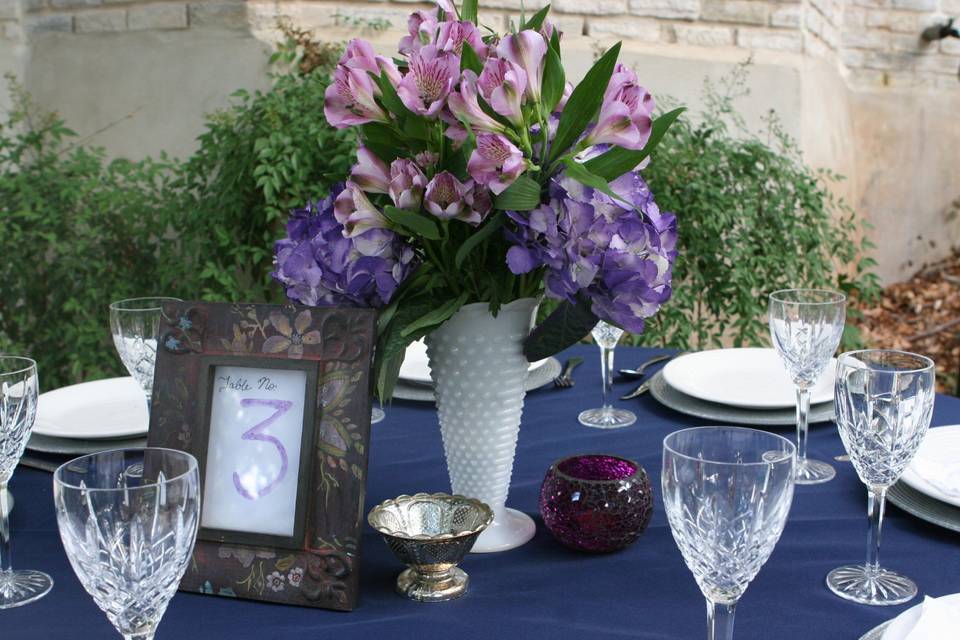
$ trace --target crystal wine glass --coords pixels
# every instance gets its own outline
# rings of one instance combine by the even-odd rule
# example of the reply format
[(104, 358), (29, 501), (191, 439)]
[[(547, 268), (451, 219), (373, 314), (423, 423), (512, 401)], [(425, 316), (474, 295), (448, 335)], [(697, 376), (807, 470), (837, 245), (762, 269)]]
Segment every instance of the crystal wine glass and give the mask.
[(165, 610), (189, 564), (199, 522), (199, 473), (196, 459), (188, 453), (166, 449), (146, 448), (107, 451), (78, 458), (59, 467), (54, 475), (54, 498), (60, 535), (69, 560), (82, 585), (118, 631), (128, 640), (151, 640)]
[(36, 415), (38, 398), (38, 378), (36, 362), (28, 358), (11, 356), (0, 356), (0, 609), (15, 607), (37, 600), (49, 592), (53, 583), (51, 577), (44, 573), (30, 570), (13, 570), (12, 566), (7, 485), (23, 453), (31, 432)]
[(845, 566), (832, 570), (827, 577), (827, 585), (836, 595), (859, 603), (874, 605), (894, 605), (909, 601), (917, 594), (917, 585), (908, 578), (879, 566), (879, 549), (886, 494), (889, 487), (897, 481), (914, 456), (929, 427), (935, 396), (935, 373), (933, 361), (923, 356), (894, 350), (862, 350), (844, 354), (838, 359), (835, 392), (837, 423), (841, 438), (859, 477), (868, 489), (868, 536), (866, 564)]
[(781, 436), (751, 429), (719, 426), (684, 429), (668, 435), (663, 444), (662, 490), (665, 509), (673, 537), (707, 602), (708, 622), (708, 640), (732, 640), (735, 606), (749, 584), (769, 557), (782, 532), (792, 503), (795, 468), (795, 445)]
[(146, 397), (148, 409), (150, 413), (157, 346), (162, 304), (169, 302), (181, 302), (179, 298), (165, 297), (146, 297), (121, 300), (110, 304), (110, 323), (114, 344), (123, 363), (131, 375), (141, 387)]
[(625, 331), (600, 320), (591, 332), (592, 337), (601, 350), (602, 396), (602, 404), (600, 408), (586, 410), (580, 413), (578, 417), (579, 422), (584, 426), (602, 429), (611, 429), (631, 426), (636, 420), (636, 415), (627, 409), (616, 409), (609, 403), (609, 395), (612, 390), (612, 373), (614, 369), (614, 349)]
[(807, 458), (808, 417), (810, 406), (810, 390), (827, 366), (841, 339), (845, 321), (846, 299), (843, 294), (828, 290), (806, 289), (779, 290), (769, 295), (769, 324), (773, 345), (796, 387), (797, 441), (797, 484), (816, 484), (831, 480), (835, 475), (834, 467), (824, 462)]

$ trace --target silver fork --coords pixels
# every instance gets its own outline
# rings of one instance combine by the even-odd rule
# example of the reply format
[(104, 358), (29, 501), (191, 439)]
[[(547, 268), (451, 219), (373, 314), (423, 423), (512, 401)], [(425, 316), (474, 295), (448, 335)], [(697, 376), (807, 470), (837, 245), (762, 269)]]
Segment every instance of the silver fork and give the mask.
[(638, 367), (635, 369), (621, 369), (617, 372), (622, 376), (630, 378), (642, 378), (647, 368), (662, 361), (668, 360), (679, 354), (661, 354), (650, 359), (644, 362)]
[(575, 356), (568, 359), (564, 366), (561, 374), (554, 379), (553, 383), (556, 388), (562, 389), (566, 389), (574, 386), (575, 382), (572, 376), (573, 370), (583, 362), (583, 358)]

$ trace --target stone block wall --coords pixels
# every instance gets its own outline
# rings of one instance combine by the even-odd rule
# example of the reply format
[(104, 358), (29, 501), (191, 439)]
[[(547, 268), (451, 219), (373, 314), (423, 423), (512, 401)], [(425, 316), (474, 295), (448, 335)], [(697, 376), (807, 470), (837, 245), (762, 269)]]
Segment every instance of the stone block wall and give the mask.
[[(949, 16), (960, 18), (960, 0), (554, 0), (553, 17), (566, 32), (598, 39), (626, 39), (637, 42), (698, 47), (783, 51), (836, 60), (852, 87), (907, 86), (954, 90), (960, 88), (956, 78), (960, 63), (960, 39), (925, 44), (919, 36), (924, 28)], [(427, 4), (398, 0), (377, 0), (345, 3), (328, 0), (196, 0), (0, 0), (0, 40), (19, 41), (47, 32), (93, 34), (151, 30), (159, 31), (209, 27), (226, 29), (269, 28), (278, 15), (289, 15), (311, 27), (340, 27), (380, 21), (401, 29), (411, 9)], [(519, 15), (521, 0), (481, 0), (482, 16), (490, 25), (498, 28)], [(545, 3), (541, 0), (525, 1), (526, 10), (534, 11)]]

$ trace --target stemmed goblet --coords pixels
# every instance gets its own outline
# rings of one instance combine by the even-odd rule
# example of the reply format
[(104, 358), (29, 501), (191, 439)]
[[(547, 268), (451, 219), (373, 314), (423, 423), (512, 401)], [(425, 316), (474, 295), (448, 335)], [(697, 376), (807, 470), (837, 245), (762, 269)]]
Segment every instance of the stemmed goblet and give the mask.
[(30, 570), (13, 570), (11, 560), (11, 549), (7, 485), (23, 453), (35, 421), (38, 398), (38, 377), (36, 364), (32, 359), (13, 356), (0, 356), (0, 609), (15, 607), (37, 600), (49, 592), (53, 583), (51, 577), (44, 573)]
[(188, 566), (195, 541), (199, 519), (199, 473), (196, 459), (188, 453), (159, 448), (107, 451), (78, 458), (59, 467), (54, 475), (54, 496), (59, 532), (69, 560), (82, 585), (126, 640), (151, 640), (168, 604)]
[(663, 441), (662, 491), (665, 509), (673, 537), (707, 602), (708, 622), (708, 640), (732, 640), (735, 608), (741, 596), (772, 552), (781, 534), (792, 503), (795, 466), (795, 445), (780, 436), (751, 429), (719, 426), (686, 429), (669, 434)]
[(838, 360), (835, 387), (837, 423), (841, 438), (859, 478), (868, 487), (868, 535), (866, 564), (839, 567), (830, 572), (826, 579), (828, 587), (840, 597), (864, 604), (877, 605), (894, 605), (909, 601), (917, 594), (917, 586), (911, 579), (879, 566), (879, 549), (887, 489), (897, 481), (914, 456), (930, 425), (935, 394), (935, 373), (933, 361), (923, 356), (895, 350), (863, 350), (843, 354)]
[(808, 419), (810, 406), (810, 390), (828, 365), (841, 340), (845, 321), (846, 297), (836, 291), (813, 289), (779, 290), (769, 295), (769, 325), (773, 344), (796, 388), (797, 400), (797, 484), (816, 484), (831, 480), (835, 475), (834, 467), (824, 462), (807, 458)]
[(627, 409), (616, 409), (609, 403), (609, 395), (612, 390), (612, 374), (614, 370), (614, 349), (625, 331), (600, 320), (591, 332), (592, 337), (601, 350), (602, 398), (602, 406), (598, 408), (585, 410), (579, 414), (578, 419), (581, 424), (588, 427), (604, 429), (611, 429), (629, 426), (635, 423), (636, 415)]
[(144, 297), (121, 300), (110, 304), (110, 325), (114, 344), (123, 363), (131, 375), (141, 387), (146, 397), (149, 415), (150, 410), (162, 305), (168, 302), (181, 302), (179, 298), (165, 297)]

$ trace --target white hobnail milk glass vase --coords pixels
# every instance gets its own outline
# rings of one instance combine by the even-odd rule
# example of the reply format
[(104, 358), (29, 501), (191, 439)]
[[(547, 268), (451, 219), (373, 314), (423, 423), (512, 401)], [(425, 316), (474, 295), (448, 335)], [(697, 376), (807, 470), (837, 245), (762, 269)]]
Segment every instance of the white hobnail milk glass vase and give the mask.
[(490, 506), (494, 513), (494, 522), (479, 537), (471, 552), (491, 552), (512, 549), (529, 541), (535, 533), (535, 524), (530, 516), (506, 506), (524, 400), (528, 362), (522, 351), (522, 343), (531, 330), (538, 301), (527, 297), (503, 305), (495, 318), (486, 302), (466, 305), (425, 339), (435, 394), (446, 460), (453, 493), (478, 499)]

